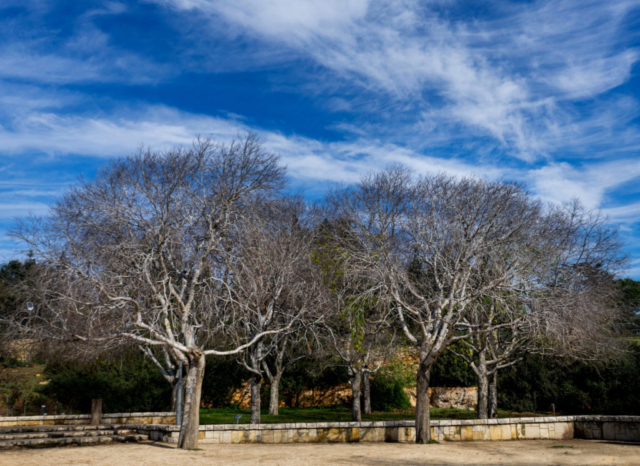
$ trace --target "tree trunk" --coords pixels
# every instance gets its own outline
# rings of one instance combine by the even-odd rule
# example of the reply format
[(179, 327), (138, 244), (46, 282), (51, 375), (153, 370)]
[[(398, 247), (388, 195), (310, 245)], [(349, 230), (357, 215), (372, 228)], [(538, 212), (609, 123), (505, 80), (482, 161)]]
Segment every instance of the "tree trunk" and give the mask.
[(262, 377), (256, 374), (254, 374), (251, 379), (251, 413), (250, 424), (260, 424), (261, 396)]
[(478, 387), (477, 395), (478, 399), (477, 410), (477, 415), (478, 419), (488, 419), (488, 391), (489, 379), (487, 371), (486, 357), (484, 351), (480, 351), (478, 363), (477, 367)]
[(279, 415), (279, 387), (280, 377), (274, 376), (270, 382), (270, 389), (269, 412), (270, 415)]
[(421, 354), (421, 361), (417, 375), (416, 400), (416, 443), (425, 443), (431, 441), (430, 420), (429, 391), (430, 369), (432, 365), (435, 361)]
[(178, 445), (180, 449), (196, 449), (198, 446), (199, 422), (199, 412), (201, 397), (202, 385), (206, 363), (204, 354), (198, 354), (190, 357), (185, 383), (185, 387), (183, 416)]
[(177, 408), (178, 386), (178, 379), (176, 376), (173, 381), (171, 383), (172, 399), (171, 412), (175, 413)]
[(360, 402), (361, 386), (362, 374), (357, 371), (351, 380), (352, 392), (352, 420), (355, 422), (361, 422), (361, 411)]
[(370, 382), (370, 378), (369, 373), (363, 373), (364, 395), (364, 414), (371, 415), (371, 403)]
[(489, 401), (488, 414), (489, 418), (493, 419), (497, 418), (497, 410), (498, 406), (497, 397), (497, 370), (496, 368), (490, 378), (489, 391)]

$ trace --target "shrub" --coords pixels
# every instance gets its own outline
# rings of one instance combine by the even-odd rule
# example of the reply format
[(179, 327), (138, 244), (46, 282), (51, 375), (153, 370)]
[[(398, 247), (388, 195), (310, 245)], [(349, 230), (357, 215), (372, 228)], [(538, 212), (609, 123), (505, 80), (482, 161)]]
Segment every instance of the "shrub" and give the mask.
[(411, 405), (408, 397), (404, 390), (401, 381), (383, 377), (374, 377), (371, 383), (371, 403), (373, 411), (382, 411), (405, 410), (410, 409)]
[(48, 364), (44, 373), (49, 383), (38, 390), (42, 395), (61, 403), (77, 412), (90, 412), (91, 399), (98, 398), (103, 399), (103, 409), (105, 413), (126, 412), (144, 412), (167, 411), (171, 408), (171, 388), (155, 366), (138, 353), (123, 356), (120, 362), (107, 362), (97, 359), (91, 364), (84, 365), (56, 364)]

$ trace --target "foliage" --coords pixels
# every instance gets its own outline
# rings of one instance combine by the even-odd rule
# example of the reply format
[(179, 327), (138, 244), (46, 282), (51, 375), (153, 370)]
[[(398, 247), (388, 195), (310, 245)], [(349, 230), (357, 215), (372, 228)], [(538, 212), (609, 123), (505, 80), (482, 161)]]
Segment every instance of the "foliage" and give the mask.
[(408, 396), (403, 390), (403, 386), (398, 379), (386, 378), (377, 373), (371, 382), (371, 405), (373, 411), (381, 411), (408, 410), (411, 406)]
[(24, 306), (27, 300), (18, 290), (18, 286), (27, 279), (35, 268), (35, 262), (30, 258), (22, 262), (17, 260), (13, 260), (0, 266), (0, 336), (0, 355), (12, 357), (16, 356), (12, 337), (11, 339), (3, 320), (18, 307)]
[(314, 388), (321, 389), (326, 389), (347, 383), (349, 379), (346, 367), (330, 364), (326, 364), (326, 361), (318, 361), (300, 360), (292, 365), (287, 369), (281, 381), (281, 387), (280, 394), (287, 407), (297, 407), (300, 394), (305, 390)]
[(13, 287), (23, 281), (33, 269), (35, 262), (31, 258), (23, 262), (16, 259), (4, 264), (0, 268), (0, 315), (17, 306), (22, 299), (16, 292)]
[(397, 357), (387, 362), (375, 375), (371, 381), (371, 403), (373, 411), (382, 411), (405, 410), (410, 409), (411, 405), (408, 397), (404, 390), (407, 387), (415, 387), (415, 365), (410, 362), (414, 360), (409, 357), (402, 358)]
[(50, 404), (48, 399), (37, 391), (40, 387), (39, 383), (44, 380), (43, 373), (44, 366), (39, 364), (27, 365), (26, 363), (14, 360), (9, 360), (0, 365), (0, 404), (2, 408), (0, 415), (6, 415), (39, 414), (41, 404)]
[(249, 372), (241, 365), (236, 361), (235, 357), (208, 357), (207, 361), (205, 373), (203, 380), (202, 393), (202, 405), (212, 408), (221, 408), (226, 406), (230, 406), (232, 402), (231, 397), (234, 391), (242, 387), (243, 383), (250, 378)]
[(629, 278), (625, 278), (617, 281), (617, 285), (620, 291), (620, 301), (624, 308), (626, 315), (627, 327), (636, 335), (640, 335), (640, 282)]
[[(469, 387), (477, 385), (477, 376), (466, 361), (458, 357), (449, 350), (446, 350), (438, 359), (431, 370), (431, 377), (430, 382), (433, 387)], [(455, 343), (451, 345), (450, 349), (457, 352), (469, 351), (464, 347), (459, 343)]]
[(507, 409), (533, 411), (550, 411), (553, 403), (556, 411), (569, 414), (581, 414), (636, 415), (640, 414), (640, 347), (635, 345), (629, 353), (623, 357), (605, 364), (591, 364), (580, 362), (569, 363), (558, 359), (544, 358), (538, 355), (529, 355), (519, 364), (501, 373), (499, 377), (498, 388), (499, 405)]
[(96, 358), (92, 363), (84, 365), (58, 364), (47, 365), (44, 375), (50, 382), (40, 389), (40, 393), (63, 404), (77, 412), (90, 412), (91, 399), (98, 398), (103, 399), (103, 410), (108, 413), (121, 412), (150, 412), (171, 410), (171, 387), (163, 378), (155, 366), (137, 352), (121, 356), (119, 361), (109, 362)]

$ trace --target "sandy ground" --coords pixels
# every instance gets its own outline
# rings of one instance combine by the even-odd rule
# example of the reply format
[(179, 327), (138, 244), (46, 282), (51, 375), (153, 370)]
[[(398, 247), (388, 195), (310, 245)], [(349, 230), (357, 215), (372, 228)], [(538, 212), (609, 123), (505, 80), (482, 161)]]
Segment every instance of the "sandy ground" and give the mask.
[[(359, 465), (382, 466), (401, 465), (406, 466), (429, 465), (598, 465), (640, 465), (640, 444), (601, 441), (570, 440), (566, 441), (471, 442), (434, 444), (430, 445), (400, 444), (298, 444), (288, 445), (266, 444), (222, 445), (203, 445), (201, 451), (182, 451), (163, 444), (146, 443), (30, 450), (15, 450), (0, 452), (0, 466), (82, 465), (105, 466), (154, 465), (164, 466), (271, 465), (322, 465)], [(566, 448), (551, 448), (559, 445)]]

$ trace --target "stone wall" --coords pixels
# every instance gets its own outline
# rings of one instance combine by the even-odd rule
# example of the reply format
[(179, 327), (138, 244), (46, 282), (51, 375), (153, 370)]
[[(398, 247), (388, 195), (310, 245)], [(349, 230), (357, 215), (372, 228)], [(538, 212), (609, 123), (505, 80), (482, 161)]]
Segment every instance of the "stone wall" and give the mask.
[[(232, 425), (208, 425), (200, 427), (200, 442), (204, 444), (211, 443), (313, 443), (336, 442), (340, 443), (359, 442), (415, 442), (415, 421), (380, 421), (374, 422), (303, 423), (290, 424)], [(550, 439), (567, 439), (574, 438), (574, 417), (541, 417), (539, 418), (523, 418), (480, 420), (446, 420), (432, 421), (432, 438), (439, 441)], [(176, 426), (137, 426), (139, 432), (150, 436), (150, 440), (177, 443), (180, 429)]]
[[(47, 415), (45, 416), (29, 416), (7, 417), (0, 417), (0, 427), (5, 426), (22, 426), (45, 425), (90, 425), (91, 415)], [(103, 414), (102, 420), (102, 424), (106, 425), (111, 424), (175, 424), (176, 420), (175, 413), (167, 412), (149, 412), (147, 413), (121, 413)]]
[[(352, 395), (350, 384), (342, 384), (337, 386), (321, 389), (314, 388), (314, 389), (303, 390), (297, 394), (294, 402), (295, 406), (302, 408), (322, 406), (332, 406), (346, 404), (350, 403)], [(243, 386), (232, 393), (231, 398), (231, 403), (239, 406), (243, 409), (250, 409), (251, 398), (250, 389), (250, 381), (246, 381)], [(285, 401), (280, 401), (280, 407), (286, 407)]]
[[(429, 403), (431, 407), (442, 408), (448, 408), (472, 410), (476, 410), (477, 406), (477, 387), (434, 387), (429, 389)], [(416, 407), (416, 393), (415, 389), (404, 388), (405, 392), (408, 396), (412, 407)]]
[[(430, 407), (476, 410), (477, 405), (477, 387), (434, 387), (429, 389)], [(302, 408), (320, 406), (333, 406), (351, 403), (352, 392), (349, 383), (333, 387), (322, 389), (303, 390), (297, 395), (298, 397), (295, 401), (295, 405)], [(250, 409), (250, 383), (246, 382), (243, 387), (233, 392), (230, 403), (239, 405), (242, 409)], [(416, 403), (415, 389), (405, 388), (404, 390), (409, 399), (411, 406), (415, 407)], [(281, 400), (280, 407), (285, 407), (285, 402)]]
[(627, 441), (640, 441), (640, 417), (620, 416), (579, 416), (575, 421), (575, 438)]

